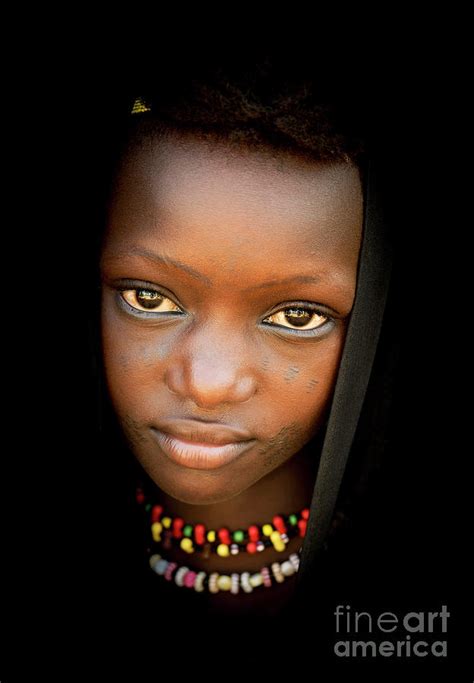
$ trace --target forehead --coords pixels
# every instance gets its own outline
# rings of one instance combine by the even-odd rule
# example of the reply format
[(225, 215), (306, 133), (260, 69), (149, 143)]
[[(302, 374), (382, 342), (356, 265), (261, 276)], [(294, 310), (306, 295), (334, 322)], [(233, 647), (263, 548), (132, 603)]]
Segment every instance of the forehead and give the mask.
[(125, 159), (117, 179), (110, 211), (106, 247), (123, 249), (138, 244), (154, 250), (175, 252), (186, 255), (202, 265), (218, 263), (224, 271), (227, 263), (234, 263), (238, 255), (242, 263), (252, 263), (271, 256), (275, 265), (282, 266), (289, 256), (302, 260), (310, 257), (323, 268), (337, 262), (354, 267), (357, 259), (362, 227), (362, 191), (358, 170), (352, 165), (343, 163), (321, 164), (278, 153), (245, 150), (221, 143), (200, 140), (188, 137), (172, 137), (168, 139), (148, 138), (132, 148)]

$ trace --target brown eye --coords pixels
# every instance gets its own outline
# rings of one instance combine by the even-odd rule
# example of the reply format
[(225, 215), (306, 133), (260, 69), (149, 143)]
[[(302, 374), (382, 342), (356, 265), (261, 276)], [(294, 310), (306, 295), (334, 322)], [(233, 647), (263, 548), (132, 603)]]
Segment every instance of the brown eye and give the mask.
[(291, 329), (313, 330), (325, 324), (329, 320), (328, 316), (324, 316), (312, 309), (300, 307), (288, 307), (266, 318), (264, 322), (268, 322)]
[(121, 294), (124, 299), (129, 305), (138, 310), (155, 312), (183, 312), (172, 300), (156, 291), (148, 289), (132, 289), (122, 291)]
[(135, 295), (137, 303), (143, 307), (148, 309), (152, 309), (162, 304), (163, 298), (158, 292), (150, 290), (140, 289), (142, 290), (136, 290)]

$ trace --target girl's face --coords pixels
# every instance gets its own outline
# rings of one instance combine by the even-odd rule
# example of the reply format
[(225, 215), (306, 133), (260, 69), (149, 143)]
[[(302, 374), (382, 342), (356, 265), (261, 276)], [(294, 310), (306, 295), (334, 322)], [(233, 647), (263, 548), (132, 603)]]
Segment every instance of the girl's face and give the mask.
[(132, 451), (156, 484), (170, 495), (183, 502), (199, 504), (222, 502), (235, 496), (292, 458), (311, 438), (321, 425), (335, 383), (349, 315), (353, 304), (362, 229), (363, 201), (358, 169), (346, 163), (316, 164), (280, 154), (236, 150), (226, 144), (176, 136), (165, 140), (147, 140), (128, 154), (116, 183), (101, 260), (103, 284), (102, 329), (105, 370), (111, 399)]

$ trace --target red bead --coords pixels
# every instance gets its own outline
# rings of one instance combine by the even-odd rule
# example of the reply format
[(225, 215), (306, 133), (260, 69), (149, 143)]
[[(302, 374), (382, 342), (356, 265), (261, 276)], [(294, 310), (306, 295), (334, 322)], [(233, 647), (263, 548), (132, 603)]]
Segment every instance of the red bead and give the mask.
[(138, 504), (143, 504), (145, 500), (145, 496), (142, 490), (138, 489), (136, 493), (136, 500)]
[(259, 540), (259, 530), (257, 526), (253, 525), (248, 528), (248, 534), (250, 541), (254, 542), (254, 543)]
[(299, 533), (300, 537), (304, 537), (306, 533), (307, 523), (307, 521), (303, 519), (298, 521)]
[(205, 525), (203, 524), (197, 524), (194, 528), (194, 534), (195, 542), (199, 545), (204, 545), (206, 539), (205, 538)]
[(257, 552), (257, 546), (255, 542), (249, 542), (246, 547), (247, 552), (251, 554), (253, 554)]
[(231, 541), (229, 530), (225, 528), (221, 528), (218, 532), (218, 537), (222, 544), (229, 545), (230, 545)]
[(276, 530), (281, 534), (286, 533), (286, 527), (283, 518), (280, 516), (275, 516), (273, 519), (273, 524)]
[(302, 519), (307, 520), (309, 519), (309, 515), (310, 513), (309, 509), (303, 509), (301, 513), (301, 515)]
[(154, 505), (152, 509), (151, 516), (151, 521), (153, 522), (157, 522), (160, 520), (162, 512), (163, 512), (163, 507), (159, 505)]
[(172, 533), (174, 538), (181, 538), (183, 534), (182, 533), (182, 529), (184, 525), (184, 520), (178, 517), (173, 520), (172, 525)]

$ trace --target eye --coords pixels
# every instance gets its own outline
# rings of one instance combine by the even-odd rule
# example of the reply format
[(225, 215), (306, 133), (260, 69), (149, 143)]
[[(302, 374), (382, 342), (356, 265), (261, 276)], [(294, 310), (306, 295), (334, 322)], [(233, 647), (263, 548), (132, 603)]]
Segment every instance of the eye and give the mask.
[(291, 329), (306, 330), (313, 330), (324, 325), (330, 318), (310, 308), (296, 306), (283, 309), (267, 317), (263, 322), (270, 323)]
[(141, 288), (137, 289), (122, 290), (121, 295), (128, 304), (134, 308), (140, 311), (164, 313), (169, 312), (184, 312), (171, 299), (156, 291), (149, 289)]

